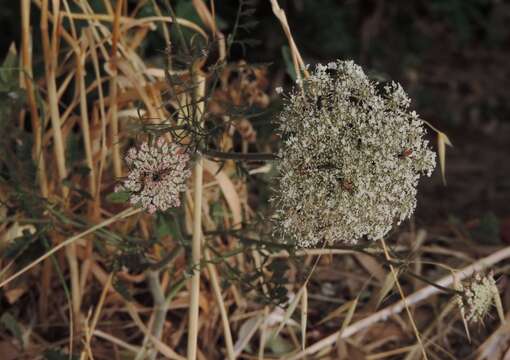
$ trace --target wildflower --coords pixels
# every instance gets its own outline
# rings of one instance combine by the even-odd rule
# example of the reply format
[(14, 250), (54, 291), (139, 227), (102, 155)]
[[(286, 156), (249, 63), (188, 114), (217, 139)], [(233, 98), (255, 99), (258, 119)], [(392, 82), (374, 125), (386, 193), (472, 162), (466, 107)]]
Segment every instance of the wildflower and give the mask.
[(492, 275), (490, 274), (486, 276), (476, 273), (469, 281), (464, 284), (457, 285), (457, 289), (463, 293), (456, 296), (456, 300), (459, 306), (461, 313), (467, 322), (481, 322), (485, 317), (489, 311), (493, 303), (494, 298), (498, 293), (497, 287)]
[(186, 180), (191, 176), (191, 171), (186, 167), (189, 160), (189, 155), (185, 153), (183, 148), (176, 144), (169, 144), (165, 142), (164, 138), (160, 138), (154, 143), (143, 142), (139, 148), (134, 147), (129, 150), (125, 160), (129, 168), (129, 172), (127, 177), (121, 184), (116, 187), (115, 191), (126, 191), (130, 193), (130, 202), (134, 205), (138, 205), (146, 209), (149, 213), (153, 213), (157, 210), (163, 211), (169, 208), (180, 206), (180, 192), (186, 191)]
[(272, 198), (275, 209), (274, 222), (274, 235), (303, 247), (313, 246), (322, 241), (333, 242), (355, 243), (363, 237), (372, 240), (380, 239), (388, 233), (395, 222), (399, 224), (413, 213), (416, 205), (416, 187), (421, 174), (430, 175), (435, 166), (435, 154), (428, 148), (428, 141), (423, 139), (425, 132), (423, 122), (415, 112), (409, 111), (410, 100), (400, 85), (394, 82), (377, 91), (377, 84), (369, 80), (361, 68), (350, 61), (339, 61), (326, 65), (318, 65), (309, 78), (301, 80), (302, 89), (296, 89), (287, 96), (285, 105), (277, 120), (278, 129), (282, 139), (279, 167), (279, 181)]

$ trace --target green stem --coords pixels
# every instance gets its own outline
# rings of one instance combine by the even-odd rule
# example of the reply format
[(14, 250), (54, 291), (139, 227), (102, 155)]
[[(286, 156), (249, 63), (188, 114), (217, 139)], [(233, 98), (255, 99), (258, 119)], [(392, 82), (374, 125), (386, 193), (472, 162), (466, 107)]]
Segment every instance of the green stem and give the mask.
[(251, 154), (249, 153), (245, 154), (243, 153), (223, 152), (215, 150), (210, 150), (208, 149), (203, 151), (203, 154), (209, 157), (228, 160), (234, 160), (257, 161), (268, 161), (277, 160), (280, 158), (276, 154), (270, 153), (255, 153)]

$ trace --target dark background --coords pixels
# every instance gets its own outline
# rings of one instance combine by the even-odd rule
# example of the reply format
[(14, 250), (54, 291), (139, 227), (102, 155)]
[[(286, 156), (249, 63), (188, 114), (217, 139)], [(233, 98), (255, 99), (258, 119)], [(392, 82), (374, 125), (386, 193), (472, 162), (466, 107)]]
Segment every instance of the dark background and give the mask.
[[(367, 72), (378, 78), (395, 80), (401, 83), (413, 99), (413, 106), (423, 118), (447, 133), (455, 147), (447, 149), (447, 168), (448, 188), (442, 185), (437, 171), (431, 180), (423, 180), (417, 218), (427, 222), (454, 216), (467, 220), (491, 215), (504, 222), (509, 215), (510, 189), (510, 123), (509, 119), (510, 109), (508, 85), (510, 81), (510, 2), (500, 0), (289, 0), (279, 0), (279, 4), (286, 12), (293, 35), (306, 63), (312, 64), (340, 59), (352, 59), (364, 67)], [(239, 45), (232, 48), (232, 59), (246, 58), (251, 63), (269, 63), (271, 87), (291, 85), (284, 56), (287, 42), (279, 24), (272, 12), (269, 0), (256, 0), (247, 5), (255, 9), (254, 15), (244, 21), (257, 21), (250, 31), (240, 30), (237, 38), (259, 40), (260, 44), (246, 48), (244, 53)], [(0, 53), (3, 57), (12, 41), (19, 44), (20, 24), (19, 1), (0, 0)], [(215, 1), (219, 26), (226, 35), (232, 30), (239, 3), (235, 0)], [(189, 0), (171, 1), (179, 16), (199, 21)], [(161, 44), (154, 33), (153, 45), (146, 48), (148, 57), (158, 53)], [(101, 1), (92, 0), (93, 7), (101, 7)], [(127, 1), (133, 8), (137, 1)]]

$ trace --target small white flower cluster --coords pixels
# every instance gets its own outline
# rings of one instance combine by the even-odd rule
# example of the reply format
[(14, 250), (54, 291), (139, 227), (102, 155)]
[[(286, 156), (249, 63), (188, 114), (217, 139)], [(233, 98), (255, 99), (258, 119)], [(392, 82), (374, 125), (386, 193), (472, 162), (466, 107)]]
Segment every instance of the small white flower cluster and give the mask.
[(272, 199), (275, 209), (275, 235), (304, 247), (313, 246), (323, 241), (353, 243), (364, 237), (371, 240), (379, 239), (389, 232), (395, 222), (399, 223), (410, 216), (414, 211), (416, 204), (416, 188), (420, 174), (430, 175), (435, 166), (435, 154), (428, 148), (428, 141), (423, 139), (425, 133), (424, 124), (415, 112), (409, 110), (410, 100), (400, 85), (394, 82), (378, 91), (377, 84), (369, 80), (361, 68), (351, 61), (338, 61), (324, 65), (318, 65), (309, 78), (301, 80), (302, 89), (295, 89), (288, 97), (277, 122), (282, 141), (279, 166), (280, 179)]
[(127, 177), (121, 184), (116, 187), (115, 191), (126, 191), (130, 193), (130, 202), (134, 205), (138, 205), (142, 207), (150, 213), (154, 213), (157, 209), (163, 211), (169, 208), (180, 206), (180, 193), (187, 190), (186, 182), (192, 173), (187, 167), (189, 156), (182, 147), (176, 144), (169, 144), (162, 138), (159, 139), (153, 143), (143, 142), (139, 148), (134, 147), (129, 150), (125, 160), (129, 168), (129, 172)]
[(494, 302), (494, 298), (498, 293), (497, 287), (492, 275), (484, 276), (477, 272), (467, 283), (458, 285), (457, 290), (462, 291), (463, 295), (456, 295), (456, 300), (459, 306), (461, 313), (467, 322), (481, 322), (486, 316)]

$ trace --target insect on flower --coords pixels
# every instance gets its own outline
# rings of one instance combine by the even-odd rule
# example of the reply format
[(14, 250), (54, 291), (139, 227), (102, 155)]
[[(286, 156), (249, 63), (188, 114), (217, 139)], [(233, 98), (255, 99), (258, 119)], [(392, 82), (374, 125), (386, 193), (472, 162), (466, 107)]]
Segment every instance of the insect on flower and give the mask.
[(406, 148), (400, 155), (399, 157), (402, 158), (409, 157), (413, 152), (414, 151), (410, 148)]
[(416, 206), (417, 184), (421, 174), (430, 175), (435, 166), (435, 155), (429, 148), (425, 135), (424, 123), (414, 111), (409, 111), (410, 100), (401, 86), (395, 83), (382, 87), (367, 77), (362, 68), (349, 61), (338, 61), (327, 65), (318, 65), (308, 78), (301, 80), (302, 88), (289, 92), (285, 98), (284, 107), (276, 121), (282, 142), (279, 154), (281, 161), (277, 164), (280, 176), (271, 200), (275, 209), (273, 235), (283, 241), (287, 241), (302, 247), (311, 247), (323, 242), (329, 243), (340, 242), (353, 244), (361, 239), (376, 240), (385, 236), (395, 223), (399, 224), (413, 213)]

